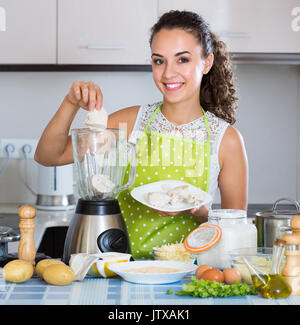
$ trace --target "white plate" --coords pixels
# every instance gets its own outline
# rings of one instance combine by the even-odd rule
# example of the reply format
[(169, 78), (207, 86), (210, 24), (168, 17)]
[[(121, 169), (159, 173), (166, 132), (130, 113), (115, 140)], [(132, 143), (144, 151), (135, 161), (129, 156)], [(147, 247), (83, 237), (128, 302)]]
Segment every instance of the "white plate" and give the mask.
[[(199, 188), (188, 183), (182, 181), (176, 180), (165, 180), (161, 181), (150, 183), (134, 188), (131, 192), (132, 197), (136, 200), (145, 205), (157, 210), (167, 212), (174, 212), (187, 210), (205, 205), (212, 201), (211, 195)], [(199, 194), (204, 193), (205, 199), (201, 204), (196, 206), (185, 202), (181, 202), (175, 205), (168, 204), (163, 207), (158, 208), (150, 204), (147, 199), (147, 194), (150, 192), (166, 192), (165, 188), (171, 189), (177, 186), (183, 185), (189, 185), (189, 188), (192, 194)]]
[[(110, 263), (107, 267), (112, 271), (121, 277), (125, 280), (129, 282), (144, 284), (162, 284), (175, 282), (180, 280), (187, 274), (193, 272), (197, 269), (197, 265), (186, 262), (174, 261), (165, 261), (148, 260), (144, 261), (136, 261), (117, 263)], [(178, 269), (178, 272), (166, 273), (145, 273), (131, 272), (127, 272), (127, 270), (131, 269), (148, 267), (152, 267), (152, 266)]]

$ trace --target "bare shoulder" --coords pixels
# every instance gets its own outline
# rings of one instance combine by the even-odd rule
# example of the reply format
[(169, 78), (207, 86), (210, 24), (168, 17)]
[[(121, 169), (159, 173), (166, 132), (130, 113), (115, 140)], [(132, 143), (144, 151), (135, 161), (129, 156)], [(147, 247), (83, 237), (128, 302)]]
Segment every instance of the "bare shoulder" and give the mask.
[(127, 126), (127, 130), (128, 136), (130, 135), (134, 126), (134, 124), (136, 120), (138, 112), (140, 108), (140, 105), (136, 105), (138, 106), (133, 106), (122, 109), (119, 110), (109, 115), (108, 120), (108, 127), (111, 128), (119, 128), (120, 123), (125, 123)]
[(220, 166), (223, 166), (224, 162), (229, 159), (229, 160), (234, 159), (238, 157), (246, 157), (246, 153), (243, 138), (240, 132), (234, 127), (230, 125), (231, 126), (228, 126), (225, 132), (222, 140), (220, 146), (219, 158)]
[(225, 147), (227, 149), (236, 149), (239, 147), (244, 145), (244, 141), (242, 136), (240, 132), (234, 127), (230, 125), (229, 125), (226, 130), (223, 137), (221, 144), (221, 147)]

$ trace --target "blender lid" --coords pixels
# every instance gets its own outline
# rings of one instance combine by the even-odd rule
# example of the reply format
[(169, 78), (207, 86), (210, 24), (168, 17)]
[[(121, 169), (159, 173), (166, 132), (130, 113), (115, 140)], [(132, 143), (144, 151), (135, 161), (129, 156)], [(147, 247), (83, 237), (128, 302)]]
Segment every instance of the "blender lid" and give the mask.
[(121, 213), (118, 201), (116, 199), (108, 200), (98, 200), (100, 201), (93, 200), (89, 200), (79, 199), (76, 208), (75, 213), (77, 214), (92, 215), (110, 215), (119, 214)]
[(222, 231), (220, 227), (218, 225), (214, 224), (205, 224), (195, 229), (185, 238), (184, 243), (185, 250), (191, 253), (196, 253), (201, 252), (207, 250), (215, 245), (220, 239), (222, 235)]

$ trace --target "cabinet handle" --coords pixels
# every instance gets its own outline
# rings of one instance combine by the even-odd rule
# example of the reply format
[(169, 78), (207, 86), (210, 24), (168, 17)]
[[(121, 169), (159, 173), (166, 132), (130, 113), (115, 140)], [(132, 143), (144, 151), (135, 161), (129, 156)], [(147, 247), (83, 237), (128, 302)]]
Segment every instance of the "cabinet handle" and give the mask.
[(217, 34), (219, 37), (232, 38), (251, 38), (251, 37), (250, 33), (236, 32), (222, 32)]
[(104, 50), (116, 50), (125, 49), (125, 47), (121, 46), (109, 46), (93, 45), (88, 45), (87, 48), (88, 49)]

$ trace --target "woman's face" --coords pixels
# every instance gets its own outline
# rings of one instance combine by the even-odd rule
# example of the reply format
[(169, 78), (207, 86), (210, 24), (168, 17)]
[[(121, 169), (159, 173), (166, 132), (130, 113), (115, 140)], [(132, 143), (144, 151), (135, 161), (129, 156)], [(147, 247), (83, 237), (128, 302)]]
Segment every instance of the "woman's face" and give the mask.
[(194, 35), (183, 30), (179, 29), (161, 29), (154, 37), (151, 44), (152, 56), (152, 64), (153, 78), (156, 85), (163, 95), (166, 102), (173, 103), (178, 103), (193, 100), (199, 100), (200, 87), (203, 74), (208, 72), (212, 64), (213, 55), (209, 56), (207, 60), (203, 59), (200, 45)]

